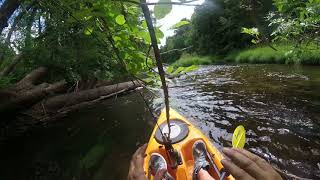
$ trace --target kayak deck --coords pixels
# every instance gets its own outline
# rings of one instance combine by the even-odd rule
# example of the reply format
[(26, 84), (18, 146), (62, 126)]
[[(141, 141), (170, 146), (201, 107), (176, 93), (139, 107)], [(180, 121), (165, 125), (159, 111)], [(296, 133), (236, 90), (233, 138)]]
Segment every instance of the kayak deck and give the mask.
[[(224, 158), (217, 148), (213, 146), (205, 135), (195, 127), (185, 118), (172, 109), (170, 109), (170, 119), (177, 119), (183, 121), (189, 127), (189, 131), (187, 135), (184, 139), (177, 143), (173, 144), (173, 148), (179, 152), (181, 156), (182, 162), (176, 169), (172, 169), (171, 166), (170, 158), (167, 153), (165, 149), (164, 145), (158, 143), (155, 137), (158, 127), (156, 126), (153, 131), (148, 144), (146, 151), (146, 156), (144, 160), (144, 170), (148, 178), (152, 180), (153, 178), (149, 171), (149, 163), (150, 157), (152, 153), (159, 153), (165, 158), (168, 165), (167, 169), (170, 174), (177, 180), (192, 180), (193, 167), (194, 163), (192, 149), (194, 142), (198, 140), (202, 140), (205, 144), (208, 152), (208, 156), (211, 160), (209, 172), (214, 179), (219, 179), (221, 170), (224, 169), (220, 161)], [(161, 112), (157, 123), (161, 126), (162, 123), (166, 122), (166, 114), (165, 109)], [(234, 179), (230, 176), (224, 179)]]

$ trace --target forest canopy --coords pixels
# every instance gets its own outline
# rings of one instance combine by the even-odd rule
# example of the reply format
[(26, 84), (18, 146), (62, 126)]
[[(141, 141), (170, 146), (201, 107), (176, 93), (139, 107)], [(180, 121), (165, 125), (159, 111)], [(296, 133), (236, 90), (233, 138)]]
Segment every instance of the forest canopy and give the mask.
[[(192, 46), (192, 48), (185, 51), (175, 51), (170, 54), (165, 54), (163, 57), (166, 62), (173, 62), (179, 59), (183, 53), (196, 54), (202, 56), (218, 56), (222, 59), (228, 56), (227, 60), (236, 59), (235, 53), (247, 49), (255, 47), (267, 46), (274, 50), (285, 51), (283, 54), (287, 54), (289, 59), (300, 59), (301, 52), (306, 50), (315, 49), (319, 46), (320, 8), (320, 0), (299, 1), (291, 0), (269, 0), (263, 1), (241, 0), (206, 0), (202, 6), (196, 8), (189, 24), (175, 30), (175, 35), (171, 37), (167, 38), (167, 44), (162, 48), (162, 52), (166, 52), (175, 49), (181, 49)], [(311, 57), (309, 59), (313, 58), (319, 63), (320, 52), (316, 52), (317, 58)], [(277, 49), (274, 47), (280, 44), (284, 45)], [(312, 51), (311, 54), (316, 54)]]

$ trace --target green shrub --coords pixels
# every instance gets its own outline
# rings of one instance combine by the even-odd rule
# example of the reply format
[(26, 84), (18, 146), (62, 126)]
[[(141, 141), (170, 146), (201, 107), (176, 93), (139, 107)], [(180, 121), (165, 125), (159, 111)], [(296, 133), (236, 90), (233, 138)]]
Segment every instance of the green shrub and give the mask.
[(183, 54), (180, 59), (173, 63), (173, 66), (178, 67), (187, 67), (193, 65), (208, 65), (219, 62), (218, 61), (218, 58), (214, 56), (200, 56), (187, 54)]

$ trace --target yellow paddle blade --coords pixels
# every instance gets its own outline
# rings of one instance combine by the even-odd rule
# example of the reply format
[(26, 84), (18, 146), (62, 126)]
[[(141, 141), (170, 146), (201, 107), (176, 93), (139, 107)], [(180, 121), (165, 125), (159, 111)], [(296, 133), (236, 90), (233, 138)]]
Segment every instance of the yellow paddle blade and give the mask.
[(246, 139), (245, 135), (246, 133), (245, 128), (241, 125), (239, 125), (235, 130), (233, 134), (232, 143), (233, 148), (240, 148), (242, 149), (244, 147)]

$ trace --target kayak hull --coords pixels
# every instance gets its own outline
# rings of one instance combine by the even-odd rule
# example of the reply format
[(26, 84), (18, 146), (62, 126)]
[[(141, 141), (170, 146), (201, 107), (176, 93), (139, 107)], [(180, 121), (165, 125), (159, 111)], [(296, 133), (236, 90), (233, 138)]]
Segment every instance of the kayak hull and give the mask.
[[(167, 169), (170, 174), (177, 180), (191, 180), (192, 178), (193, 168), (194, 162), (193, 160), (192, 149), (194, 142), (198, 140), (202, 140), (206, 145), (209, 157), (213, 166), (210, 166), (209, 173), (216, 179), (220, 179), (220, 173), (223, 167), (220, 161), (223, 159), (223, 155), (220, 152), (216, 147), (212, 145), (208, 138), (199, 130), (194, 126), (185, 118), (174, 110), (170, 108), (170, 119), (178, 119), (186, 123), (189, 128), (189, 132), (186, 138), (177, 143), (173, 144), (173, 148), (179, 152), (181, 156), (182, 162), (176, 169), (172, 169), (170, 164), (171, 160), (166, 151), (164, 145), (160, 144), (156, 139), (155, 136), (158, 126), (155, 126), (147, 146), (145, 159), (144, 160), (144, 170), (146, 175), (149, 179), (153, 180), (153, 177), (149, 171), (149, 163), (150, 157), (152, 153), (159, 153), (165, 158), (168, 165)], [(166, 122), (166, 113), (164, 108), (159, 117), (157, 121), (158, 125)], [(224, 178), (227, 179), (235, 179), (231, 176)]]

